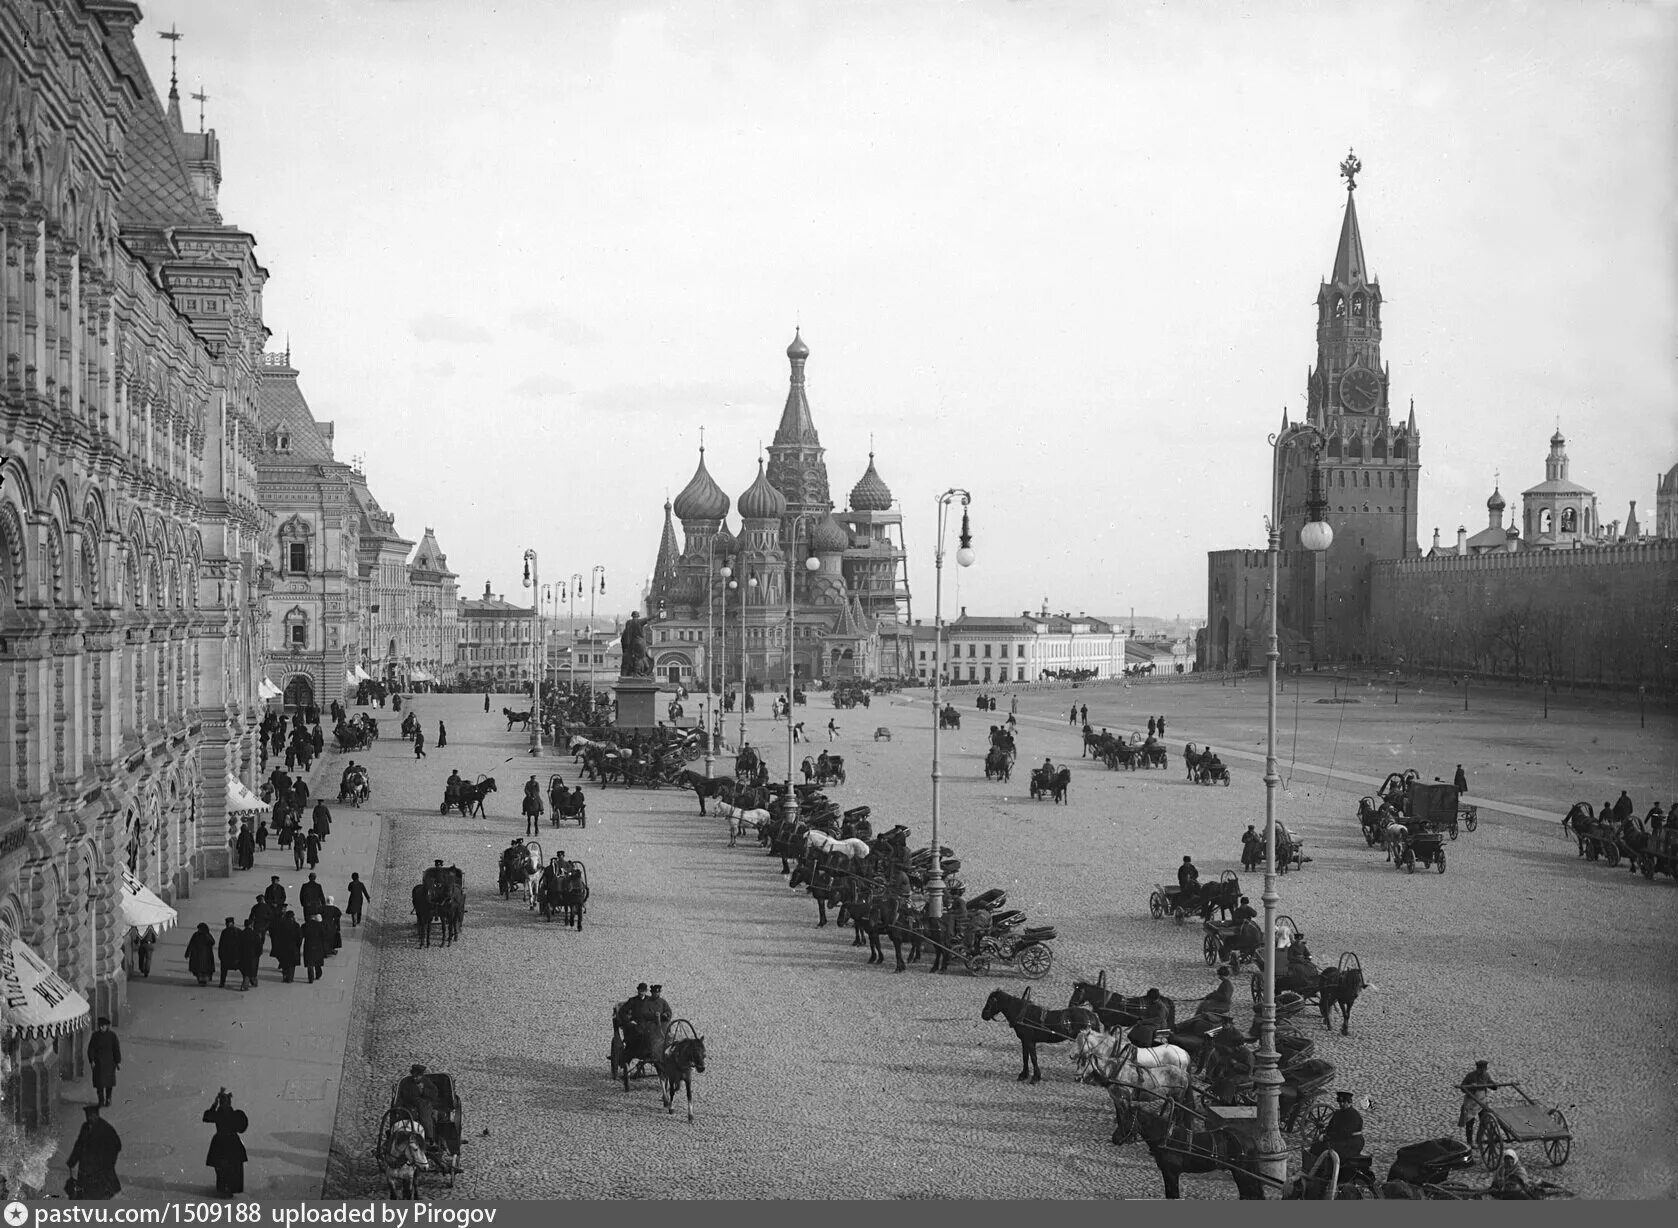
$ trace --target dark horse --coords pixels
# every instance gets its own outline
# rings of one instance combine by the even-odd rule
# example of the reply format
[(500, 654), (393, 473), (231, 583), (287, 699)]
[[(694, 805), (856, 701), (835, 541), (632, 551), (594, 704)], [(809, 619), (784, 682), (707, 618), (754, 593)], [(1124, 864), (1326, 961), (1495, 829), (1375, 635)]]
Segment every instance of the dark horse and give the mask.
[(1158, 1111), (1148, 1110), (1135, 1113), (1135, 1127), (1147, 1146), (1161, 1174), (1166, 1199), (1181, 1199), (1180, 1177), (1184, 1173), (1212, 1173), (1221, 1170), (1229, 1170), (1242, 1200), (1264, 1199), (1264, 1183), (1257, 1173), (1256, 1166), (1246, 1155), (1240, 1138), (1225, 1130), (1195, 1129), (1200, 1122), (1191, 1111), (1171, 1100), (1163, 1100)]
[(1031, 1001), (1029, 986), (1022, 996), (1014, 996), (998, 988), (989, 995), (981, 1013), (982, 1020), (990, 1021), (1001, 1015), (1010, 1024), (1019, 1040), (1022, 1052), (1022, 1069), (1016, 1080), (1038, 1083), (1041, 1078), (1036, 1051), (1037, 1045), (1066, 1043), (1087, 1028), (1101, 1029), (1100, 1021), (1094, 1011), (1078, 1007), (1049, 1011)]
[(511, 731), (516, 724), (527, 730), (533, 713), (529, 710), (515, 711), (508, 708), (503, 708), (503, 714), (508, 721), (507, 731)]
[(661, 1094), (668, 1113), (673, 1114), (675, 1098), (678, 1088), (685, 1089), (688, 1121), (693, 1122), (692, 1099), (692, 1074), (705, 1072), (705, 1049), (703, 1036), (670, 1041), (654, 1063), (659, 1077)]
[(464, 911), (464, 894), (458, 883), (438, 879), (416, 884), (412, 892), (412, 899), (418, 927), (418, 934), (423, 946), (431, 946), (431, 931), (434, 925), (441, 926), (440, 943), (446, 946), (456, 941)]
[(1332, 1030), (1331, 1010), (1338, 1005), (1342, 1018), (1341, 1035), (1349, 1035), (1349, 1015), (1360, 993), (1367, 987), (1360, 967), (1354, 961), (1349, 968), (1343, 955), (1340, 969), (1324, 969), (1319, 984), (1319, 1007), (1324, 1026)]
[(463, 817), (468, 817), (475, 812), (479, 817), (484, 817), (484, 800), (490, 792), (497, 792), (497, 785), (493, 777), (487, 777), (482, 781), (475, 783), (462, 782), (452, 799), (446, 795), (438, 813), (446, 815), (450, 809), (458, 807)]
[(701, 816), (707, 814), (705, 804), (708, 799), (719, 798), (724, 801), (730, 800), (728, 794), (735, 786), (736, 782), (734, 778), (729, 776), (707, 777), (691, 769), (685, 769), (676, 776), (676, 785), (681, 788), (692, 788), (697, 794)]
[(562, 924), (573, 926), (580, 934), (588, 893), (588, 889), (583, 871), (576, 864), (570, 864), (560, 877), (557, 901), (562, 914)]
[(793, 867), (788, 885), (795, 889), (802, 885), (807, 887), (808, 892), (818, 905), (819, 918), (817, 928), (827, 926), (827, 906), (830, 901), (837, 903), (837, 895), (834, 884), (835, 875), (821, 861), (821, 855), (810, 851)]
[(1051, 796), (1054, 803), (1066, 803), (1071, 775), (1070, 768), (1062, 767), (1052, 773), (1040, 768), (1034, 769), (1031, 774), (1030, 787), (1031, 796), (1035, 800), (1046, 794)]

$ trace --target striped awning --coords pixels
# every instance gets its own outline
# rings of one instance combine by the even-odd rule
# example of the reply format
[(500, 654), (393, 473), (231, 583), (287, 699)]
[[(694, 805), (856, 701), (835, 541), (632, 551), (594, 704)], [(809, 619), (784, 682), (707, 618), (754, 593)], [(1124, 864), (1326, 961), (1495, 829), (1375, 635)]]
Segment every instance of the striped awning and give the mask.
[(37, 1039), (69, 1035), (85, 1027), (91, 1012), (88, 1002), (51, 969), (45, 961), (4, 923), (0, 923), (0, 1027), (6, 1039)]
[(136, 929), (154, 928), (161, 931), (171, 928), (178, 920), (178, 912), (148, 888), (125, 866), (122, 870), (123, 881), (120, 902), (120, 911), (123, 922)]
[(228, 813), (232, 815), (254, 812), (267, 812), (272, 808), (235, 777), (227, 777)]

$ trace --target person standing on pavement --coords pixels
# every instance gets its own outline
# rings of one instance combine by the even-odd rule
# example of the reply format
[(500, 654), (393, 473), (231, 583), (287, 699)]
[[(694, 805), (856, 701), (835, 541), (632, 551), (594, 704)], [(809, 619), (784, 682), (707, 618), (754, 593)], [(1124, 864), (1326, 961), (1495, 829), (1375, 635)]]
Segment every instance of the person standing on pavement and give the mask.
[(447, 736), (445, 722), (439, 721), (438, 733), (436, 744), (439, 749), (444, 749), (447, 745)]
[(247, 870), (252, 868), (257, 844), (248, 824), (243, 824), (236, 841), (237, 866), (241, 870)]
[(311, 744), (315, 755), (319, 756), (323, 753), (324, 743), (324, 735), (321, 727), (318, 722), (313, 725), (310, 737)]
[(327, 936), (326, 955), (330, 957), (342, 948), (341, 925), (342, 912), (335, 904), (335, 897), (328, 896), (319, 911)]
[(326, 900), (324, 889), (318, 882), (315, 874), (311, 872), (307, 882), (300, 887), (298, 893), (298, 904), (305, 915), (320, 911)]
[(301, 956), (301, 932), (294, 913), (288, 909), (274, 924), (271, 937), (270, 951), (280, 969), (283, 983), (292, 983)]
[(836, 718), (830, 718), (827, 727), (828, 736), (830, 742), (835, 741), (839, 731), (836, 722)]
[(1080, 711), (1081, 724), (1088, 725), (1088, 713), (1087, 704), (1085, 704), (1080, 706), (1079, 713)]
[(1158, 736), (1163, 740), (1166, 733), (1166, 718), (1161, 714), (1157, 719)]
[(142, 977), (149, 978), (153, 956), (157, 942), (157, 935), (154, 927), (148, 926), (143, 934), (136, 941), (136, 953), (138, 968)]
[(1157, 723), (1155, 717), (1151, 716), (1148, 719), (1146, 728), (1148, 737), (1151, 738), (1155, 737), (1157, 732)]
[(360, 879), (358, 873), (352, 873), (350, 883), (348, 887), (348, 914), (351, 918), (353, 926), (360, 926), (364, 906), (370, 899), (368, 891)]
[(490, 711), (490, 697), (488, 692), (486, 691), (484, 695), (484, 702), (483, 709), (486, 714)]
[(216, 970), (216, 948), (215, 939), (207, 923), (200, 922), (189, 940), (186, 951), (189, 970), (200, 986), (206, 986)]
[(320, 916), (316, 914), (310, 916), (302, 928), (303, 950), (303, 959), (308, 972), (309, 983), (313, 983), (318, 979), (323, 978), (327, 944), (326, 930)]
[(122, 1187), (116, 1171), (116, 1162), (123, 1145), (114, 1128), (100, 1116), (98, 1104), (82, 1107), (86, 1117), (66, 1164), (77, 1172), (66, 1192), (73, 1198), (88, 1199), (109, 1199), (121, 1192)]
[(320, 856), (320, 838), (312, 829), (304, 841), (305, 859), (311, 870), (319, 866)]
[(111, 1022), (108, 1017), (100, 1016), (97, 1022), (97, 1029), (90, 1038), (86, 1056), (91, 1069), (91, 1080), (98, 1096), (98, 1104), (108, 1106), (111, 1102), (111, 1094), (114, 1088), (116, 1073), (122, 1062), (119, 1037), (111, 1028)]
[(268, 928), (276, 915), (275, 911), (263, 896), (256, 896), (256, 903), (251, 909), (248, 920), (257, 933), (257, 940), (259, 944), (264, 940)]
[(220, 967), (220, 976), (219, 987), (225, 988), (229, 971), (239, 971), (242, 961), (243, 936), (235, 918), (228, 917), (217, 942), (217, 956)]
[(1466, 794), (1468, 790), (1468, 780), (1462, 764), (1458, 764), (1455, 772), (1454, 784), (1459, 794)]
[(331, 815), (323, 797), (317, 801), (312, 814), (312, 828), (322, 845), (327, 841), (331, 830)]
[(302, 833), (294, 828), (291, 832), (291, 840), (295, 869), (301, 871), (304, 866), (306, 852), (305, 843)]
[(244, 1193), (244, 1166), (249, 1156), (239, 1136), (249, 1128), (248, 1115), (232, 1107), (232, 1096), (223, 1087), (210, 1108), (204, 1112), (202, 1121), (215, 1126), (215, 1133), (208, 1150), (205, 1163), (216, 1171), (216, 1191), (218, 1195), (235, 1195)]
[(263, 898), (276, 913), (284, 909), (287, 902), (287, 893), (277, 875), (271, 875), (270, 883), (263, 893)]
[(240, 952), (241, 992), (257, 986), (259, 968), (263, 945), (263, 933), (256, 928), (248, 918), (240, 936), (241, 941)]
[(426, 757), (425, 747), (425, 741), (423, 730), (416, 728), (414, 735), (414, 752), (416, 760), (422, 758)]

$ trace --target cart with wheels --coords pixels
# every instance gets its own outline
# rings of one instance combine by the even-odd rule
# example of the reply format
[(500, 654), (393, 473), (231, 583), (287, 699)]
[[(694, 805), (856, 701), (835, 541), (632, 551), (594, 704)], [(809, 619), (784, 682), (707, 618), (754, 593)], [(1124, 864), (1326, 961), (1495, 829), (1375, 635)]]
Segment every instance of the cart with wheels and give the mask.
[[(1566, 1115), (1560, 1107), (1545, 1107), (1517, 1082), (1502, 1082), (1480, 1093), (1484, 1098), (1476, 1126), (1475, 1146), (1487, 1171), (1496, 1171), (1505, 1150), (1517, 1144), (1541, 1143), (1548, 1164), (1552, 1167), (1561, 1167), (1570, 1156), (1572, 1136)], [(1520, 1099), (1493, 1100), (1492, 1093), (1505, 1089), (1513, 1090)]]

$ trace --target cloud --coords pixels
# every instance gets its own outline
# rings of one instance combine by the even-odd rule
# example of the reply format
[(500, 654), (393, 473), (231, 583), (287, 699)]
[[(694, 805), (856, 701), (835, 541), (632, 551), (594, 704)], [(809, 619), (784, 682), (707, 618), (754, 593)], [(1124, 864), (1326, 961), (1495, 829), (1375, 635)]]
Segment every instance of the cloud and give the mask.
[(569, 381), (557, 376), (544, 374), (528, 376), (511, 387), (512, 395), (525, 399), (535, 400), (566, 395), (575, 390)]
[(413, 334), (421, 342), (439, 342), (455, 344), (473, 344), (487, 342), (492, 339), (488, 330), (467, 320), (434, 312), (415, 317), (409, 325)]
[(511, 319), (514, 325), (528, 330), (546, 339), (563, 345), (574, 346), (592, 345), (599, 340), (599, 334), (586, 323), (555, 308), (538, 306), (519, 310), (512, 314)]

